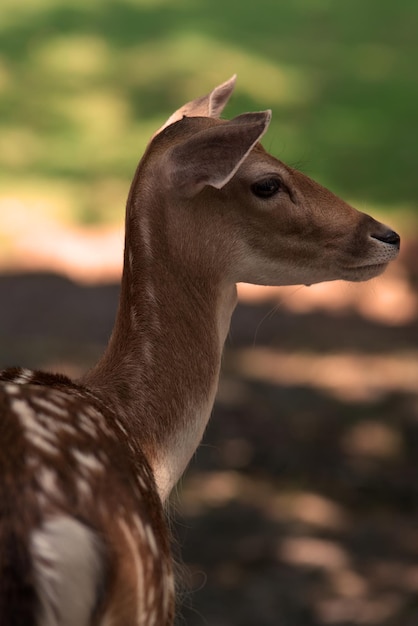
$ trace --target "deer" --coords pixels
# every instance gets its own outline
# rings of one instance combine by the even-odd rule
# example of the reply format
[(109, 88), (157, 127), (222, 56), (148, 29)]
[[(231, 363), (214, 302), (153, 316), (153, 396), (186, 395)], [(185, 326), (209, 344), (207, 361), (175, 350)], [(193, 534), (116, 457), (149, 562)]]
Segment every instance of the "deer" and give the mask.
[(166, 509), (169, 496), (201, 441), (213, 407), (220, 373), (223, 348), (237, 301), (237, 282), (276, 286), (339, 280), (363, 282), (379, 275), (399, 253), (400, 237), (392, 229), (354, 208), (310, 178), (270, 155), (259, 143), (270, 123), (271, 111), (245, 113), (225, 121), (220, 116), (234, 89), (236, 76), (177, 110), (153, 136), (136, 170), (127, 199), (124, 258), (119, 305), (109, 342), (98, 363), (76, 381), (62, 375), (12, 366), (0, 372), (0, 625), (5, 626), (168, 626), (174, 623), (175, 587)]

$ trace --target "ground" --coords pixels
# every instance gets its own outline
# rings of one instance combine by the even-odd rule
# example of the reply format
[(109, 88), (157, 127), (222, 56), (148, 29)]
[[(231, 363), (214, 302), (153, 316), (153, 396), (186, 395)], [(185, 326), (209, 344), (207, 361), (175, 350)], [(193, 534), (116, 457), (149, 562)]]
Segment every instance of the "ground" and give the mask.
[[(402, 259), (385, 276), (361, 286), (340, 284), (287, 290), (258, 290), (243, 285), (227, 344), (218, 398), (204, 441), (174, 495), (171, 512), (176, 554), (181, 554), (182, 604), (178, 623), (193, 626), (410, 626), (418, 625), (418, 345), (418, 279), (415, 241), (403, 246)], [(76, 375), (93, 362), (105, 345), (113, 321), (118, 293), (118, 282), (81, 283), (59, 274), (37, 270), (35, 263), (31, 270), (7, 271), (0, 275), (0, 327), (1, 365), (40, 366)]]

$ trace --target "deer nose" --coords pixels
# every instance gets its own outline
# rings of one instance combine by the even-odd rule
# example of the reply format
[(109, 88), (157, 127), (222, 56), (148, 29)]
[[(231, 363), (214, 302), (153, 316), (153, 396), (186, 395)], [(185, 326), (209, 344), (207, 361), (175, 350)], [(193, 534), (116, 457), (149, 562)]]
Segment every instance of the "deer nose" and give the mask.
[(386, 228), (383, 232), (370, 235), (374, 238), (380, 241), (394, 246), (398, 249), (400, 248), (400, 236), (394, 231), (390, 229)]

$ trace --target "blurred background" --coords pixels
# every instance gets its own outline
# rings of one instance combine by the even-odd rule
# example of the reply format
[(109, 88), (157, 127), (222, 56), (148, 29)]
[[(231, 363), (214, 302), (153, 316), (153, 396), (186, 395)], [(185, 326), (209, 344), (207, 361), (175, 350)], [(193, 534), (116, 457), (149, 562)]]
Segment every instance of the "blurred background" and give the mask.
[(176, 108), (238, 72), (237, 89), (225, 115), (273, 108), (273, 122), (263, 144), (273, 154), (310, 175), (353, 204), (394, 227), (402, 236), (402, 257), (381, 277), (363, 285), (335, 284), (268, 290), (243, 285), (228, 341), (218, 399), (205, 439), (172, 501), (173, 532), (184, 563), (182, 603), (178, 623), (193, 626), (416, 626), (418, 622), (418, 261), (417, 236), (418, 208), (418, 4), (413, 0), (353, 0), (349, 3), (314, 0), (240, 2), (212, 0), (2, 0), (0, 15), (0, 366), (19, 364), (78, 375), (96, 360), (106, 344), (115, 314), (122, 257), (124, 206), (132, 174), (150, 136)]

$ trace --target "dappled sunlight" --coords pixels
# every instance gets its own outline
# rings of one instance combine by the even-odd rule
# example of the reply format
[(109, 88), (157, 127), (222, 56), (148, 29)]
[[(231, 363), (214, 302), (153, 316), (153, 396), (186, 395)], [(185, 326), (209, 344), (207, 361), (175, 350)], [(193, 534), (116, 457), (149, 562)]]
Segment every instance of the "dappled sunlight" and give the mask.
[[(110, 176), (105, 179), (100, 178), (93, 183), (86, 184), (81, 180), (75, 183), (65, 178), (57, 178), (49, 179), (44, 177), (34, 178), (29, 177), (19, 184), (16, 177), (7, 178), (4, 182), (0, 195), (0, 236), (8, 239), (10, 249), (20, 246), (19, 241), (32, 232), (32, 249), (37, 245), (36, 233), (49, 226), (64, 232), (68, 228), (74, 228), (79, 234), (80, 240), (84, 240), (92, 234), (98, 238), (103, 227), (119, 232), (123, 227), (124, 208), (128, 191), (128, 184), (126, 180)], [(46, 243), (45, 247), (38, 246), (37, 255), (47, 255), (52, 269), (54, 265), (54, 255)], [(100, 258), (105, 265), (113, 262), (116, 266), (120, 265), (119, 255), (110, 259), (103, 254)], [(73, 257), (70, 253), (67, 264), (70, 268)], [(96, 234), (93, 228), (88, 223), (97, 224)], [(30, 265), (30, 254), (28, 250), (28, 265)], [(103, 252), (107, 248), (103, 240)], [(84, 227), (79, 223), (83, 221)]]
[(395, 425), (391, 426), (377, 421), (366, 420), (352, 426), (345, 435), (342, 442), (342, 448), (348, 454), (378, 459), (386, 459), (395, 458), (402, 455), (403, 451), (403, 444), (401, 434)]
[(379, 626), (387, 620), (394, 619), (402, 606), (402, 598), (399, 594), (387, 593), (383, 593), (374, 598), (370, 599), (336, 598), (331, 598), (320, 602), (317, 612), (323, 624), (342, 624), (353, 623), (361, 625)]
[(293, 524), (303, 524), (305, 528), (316, 529), (326, 529), (330, 531), (343, 531), (347, 529), (349, 525), (350, 518), (347, 510), (335, 501), (320, 494), (309, 492), (284, 492), (280, 490), (271, 496), (265, 503), (265, 512), (269, 519), (280, 521), (287, 521)]
[(91, 88), (91, 81), (97, 84), (109, 73), (109, 66), (113, 63), (111, 49), (102, 37), (83, 34), (64, 34), (60, 36), (53, 36), (45, 39), (35, 52), (32, 58), (43, 74), (43, 81), (53, 80), (65, 85), (82, 87), (84, 82), (86, 88)]
[[(122, 97), (115, 93), (99, 89), (90, 89), (85, 92), (68, 96), (57, 104), (57, 110), (64, 114), (68, 122), (76, 125), (83, 147), (90, 147), (90, 154), (92, 148), (112, 147), (105, 145), (112, 140), (119, 142), (122, 134), (127, 131), (128, 123), (127, 103)], [(111, 159), (111, 149), (107, 155), (96, 155), (100, 158)]]
[(393, 325), (404, 324), (416, 319), (418, 311), (418, 296), (409, 281), (407, 275), (399, 264), (391, 271), (389, 270), (380, 280), (374, 282), (369, 290), (363, 289), (358, 308), (359, 312), (368, 318), (384, 324)]
[(276, 489), (264, 480), (242, 474), (234, 470), (223, 471), (201, 472), (192, 475), (182, 487), (181, 494), (181, 505), (183, 513), (192, 516), (201, 514), (208, 509), (222, 507), (234, 501), (257, 507), (268, 520), (289, 524), (295, 528), (303, 528), (311, 531), (318, 530), (338, 532), (343, 532), (348, 529), (350, 520), (349, 513), (340, 504), (322, 495), (309, 492), (287, 491), (281, 488)]
[[(13, 0), (2, 0), (2, 13), (4, 13), (4, 18), (0, 23), (3, 28), (10, 27), (11, 24), (19, 23), (22, 21), (29, 21), (35, 17), (41, 16), (50, 11), (55, 9), (57, 5), (56, 0), (25, 0), (18, 3)], [(65, 0), (60, 3), (65, 7), (73, 7), (82, 8), (86, 3), (82, 0)]]
[(205, 476), (200, 474), (195, 480), (191, 480), (182, 488), (182, 507), (184, 506), (188, 515), (199, 514), (207, 507), (215, 507), (224, 505), (227, 502), (242, 496), (242, 488), (245, 481), (240, 475), (234, 472), (229, 471), (211, 473)]
[(336, 542), (327, 540), (310, 538), (297, 538), (289, 538), (282, 542), (279, 551), (278, 558), (291, 564), (301, 566), (309, 566), (325, 570), (331, 572), (346, 569), (349, 562), (347, 554)]
[(418, 611), (418, 366), (417, 143), (413, 132), (418, 108), (416, 3), (408, 0), (401, 6), (388, 0), (344, 3), (328, 0), (229, 4), (221, 0), (111, 0), (105, 3), (76, 0), (2, 0), (0, 26), (0, 341), (2, 366), (18, 364), (62, 372), (77, 379), (97, 360), (110, 336), (116, 310), (123, 255), (123, 213), (132, 175), (150, 137), (177, 107), (237, 73), (237, 88), (225, 116), (272, 108), (272, 123), (263, 143), (271, 153), (321, 182), (353, 205), (397, 229), (402, 239), (400, 258), (379, 278), (364, 284), (331, 283), (275, 288), (239, 285), (239, 300), (226, 348), (217, 402), (203, 442), (180, 485), (173, 523), (190, 574), (184, 585), (195, 592), (189, 609), (186, 596), (183, 621), (190, 626), (278, 626), (416, 626)]
[[(51, 182), (46, 179), (29, 180), (17, 189), (11, 180), (0, 196), (0, 236), (4, 246), (0, 253), (0, 267), (11, 267), (15, 264), (20, 269), (42, 269), (51, 268), (75, 279), (91, 282), (97, 280), (113, 280), (120, 276), (123, 250), (122, 221), (128, 186), (123, 179), (109, 177), (88, 186), (80, 182), (76, 186), (63, 179), (55, 179)], [(323, 283), (311, 286), (269, 287), (241, 284), (237, 287), (240, 302), (251, 304), (269, 303), (273, 306), (299, 314), (315, 311), (326, 311), (337, 315), (355, 311), (359, 315), (379, 323), (395, 326), (412, 322), (418, 316), (418, 295), (409, 278), (409, 269), (401, 260), (389, 266), (384, 275), (366, 283), (352, 284), (341, 282)], [(83, 228), (78, 227), (76, 217), (83, 209), (85, 221), (96, 222), (99, 213), (103, 226)], [(89, 200), (93, 200), (96, 208), (92, 213), (86, 208)], [(109, 249), (109, 240), (115, 241)], [(59, 245), (60, 238), (65, 244)]]
[(34, 232), (34, 239), (36, 243), (36, 231), (54, 224), (60, 224), (63, 230), (67, 227), (72, 213), (72, 202), (76, 199), (71, 197), (71, 190), (66, 186), (64, 181), (60, 183), (52, 182), (45, 179), (43, 180), (29, 181), (17, 190), (10, 181), (10, 188), (6, 188), (0, 199), (0, 231), (4, 237), (9, 237), (11, 247), (16, 243), (20, 235), (25, 235), (29, 232)]
[[(116, 230), (112, 228), (100, 227), (91, 232), (67, 226), (66, 228), (55, 222), (37, 220), (32, 226), (19, 229), (19, 234), (14, 235), (13, 247), (7, 246), (6, 240), (4, 248), (0, 253), (0, 262), (4, 269), (16, 271), (48, 271), (53, 266), (54, 271), (84, 283), (93, 283), (98, 281), (119, 280), (122, 272), (123, 229)], [(16, 222), (11, 224), (11, 230), (16, 226)], [(13, 203), (8, 203), (7, 207), (14, 207)], [(119, 258), (119, 262), (114, 261)]]
[[(411, 134), (418, 92), (413, 64), (415, 40), (410, 32), (415, 10), (407, 5), (401, 12), (387, 2), (350, 8), (324, 0), (313, 4), (300, 2), (278, 9), (269, 2), (235, 8), (217, 0), (198, 4), (187, 1), (151, 0), (111, 2), (104, 4), (48, 0), (23, 0), (18, 3), (5, 0), (2, 5), (0, 60), (0, 123), (6, 149), (0, 150), (0, 163), (4, 173), (60, 175), (64, 171), (73, 181), (80, 177), (91, 180), (116, 168), (127, 180), (148, 138), (182, 101), (193, 97), (236, 72), (239, 76), (235, 100), (229, 109), (235, 113), (256, 108), (273, 108), (273, 122), (267, 142), (270, 150), (287, 160), (302, 162), (303, 168), (337, 191), (390, 209), (401, 202), (413, 211), (416, 194)], [(124, 146), (124, 159), (116, 146)], [(367, 19), (378, 11), (379, 19)], [(14, 136), (18, 147), (12, 148)]]
[(2, 130), (0, 137), (0, 146), (1, 162), (3, 166), (14, 168), (28, 167), (34, 163), (42, 152), (43, 146), (41, 137), (31, 129), (20, 125), (16, 126), (11, 126)]
[(12, 73), (8, 67), (4, 59), (0, 59), (0, 94), (7, 91), (11, 86), (12, 79)]
[(275, 303), (279, 307), (302, 315), (310, 311), (328, 311), (338, 315), (348, 311), (355, 311), (362, 316), (380, 323), (391, 325), (401, 325), (416, 319), (418, 312), (418, 295), (410, 281), (408, 272), (400, 262), (396, 262), (387, 269), (384, 275), (366, 283), (355, 284), (341, 283), (322, 283), (308, 287), (294, 287), (268, 288), (245, 284), (240, 284), (238, 290), (239, 296), (242, 302), (268, 302)]
[[(372, 558), (358, 550), (358, 546), (367, 524), (373, 525), (377, 535), (385, 535), (384, 527), (377, 517), (366, 520), (335, 501), (322, 495), (301, 490), (286, 492), (282, 487), (277, 489), (267, 481), (240, 475), (233, 471), (195, 472), (181, 490), (181, 515), (193, 520), (193, 526), (199, 526), (199, 521), (206, 518), (224, 519), (225, 528), (218, 526), (217, 542), (223, 547), (214, 560), (206, 565), (212, 590), (217, 584), (230, 590), (252, 588), (251, 564), (255, 567), (259, 557), (273, 574), (272, 564), (276, 563), (276, 571), (298, 572), (300, 581), (312, 580), (312, 591), (308, 592), (309, 603), (320, 624), (344, 625), (351, 624), (378, 626), (402, 614), (406, 594), (415, 594), (418, 590), (418, 568), (405, 553), (403, 559), (383, 557), (386, 548), (380, 548)], [(202, 570), (198, 560), (198, 550), (193, 561), (188, 583), (195, 593), (201, 592)], [(403, 528), (394, 516), (389, 541), (396, 542), (402, 532), (410, 535), (413, 529)], [(275, 547), (269, 543), (272, 538), (269, 524), (274, 519), (280, 527)], [(237, 507), (236, 534), (227, 521), (232, 507)], [(266, 515), (264, 538), (259, 534), (259, 516)], [(278, 515), (271, 516), (271, 503), (274, 502)], [(248, 520), (253, 518), (253, 526), (248, 526)], [(299, 593), (304, 593), (301, 581)], [(280, 579), (282, 586), (286, 578)], [(187, 534), (190, 542), (190, 529)], [(222, 534), (227, 533), (229, 540)]]
[(229, 358), (232, 365), (240, 375), (251, 379), (289, 386), (311, 386), (325, 391), (335, 397), (348, 402), (367, 401), (374, 401), (378, 398), (394, 392), (415, 392), (417, 387), (418, 373), (418, 352), (373, 355), (354, 353), (337, 353), (324, 355), (320, 354), (277, 351), (266, 348), (254, 348), (235, 352)]

